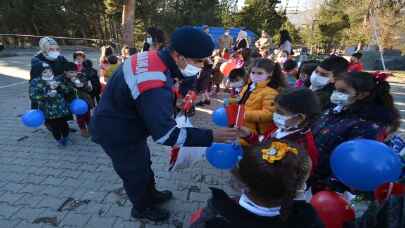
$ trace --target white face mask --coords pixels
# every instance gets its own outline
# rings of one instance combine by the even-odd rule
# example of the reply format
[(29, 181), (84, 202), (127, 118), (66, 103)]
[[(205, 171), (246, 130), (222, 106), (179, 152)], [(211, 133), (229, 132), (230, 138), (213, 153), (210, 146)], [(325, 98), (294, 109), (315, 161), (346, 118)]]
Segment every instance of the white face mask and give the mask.
[(60, 53), (59, 51), (50, 51), (49, 53), (48, 51), (46, 58), (50, 60), (55, 60), (59, 57)]
[(273, 112), (273, 121), (277, 128), (284, 130), (292, 129), (297, 127), (296, 125), (292, 126), (287, 126), (287, 121), (295, 117), (293, 116), (287, 116), (279, 114), (275, 112), (274, 114)]
[(251, 79), (253, 83), (258, 83), (264, 81), (268, 79), (268, 75), (266, 74), (262, 74), (260, 75), (251, 73), (250, 75), (250, 79)]
[(52, 70), (50, 69), (46, 69), (42, 71), (41, 77), (42, 79), (48, 81), (53, 80), (54, 76)]
[(242, 80), (235, 82), (230, 82), (229, 85), (231, 88), (239, 88), (243, 87), (244, 83), (244, 81)]
[(229, 36), (230, 33), (228, 32), (223, 33), (227, 36)]
[(311, 89), (314, 91), (321, 89), (326, 86), (329, 82), (329, 78), (327, 77), (323, 77), (318, 74), (315, 71), (311, 74), (310, 79), (311, 85)]
[(334, 104), (340, 106), (346, 106), (350, 104), (351, 104), (351, 95), (346, 93), (341, 92), (334, 90), (330, 98), (330, 101)]
[(148, 45), (153, 45), (153, 41), (152, 37), (147, 37), (146, 39), (146, 43), (150, 44)]
[(183, 75), (183, 76), (187, 77), (191, 77), (196, 75), (197, 74), (201, 71), (201, 68), (195, 66), (191, 64), (187, 64), (185, 68), (184, 69), (180, 69), (180, 70)]

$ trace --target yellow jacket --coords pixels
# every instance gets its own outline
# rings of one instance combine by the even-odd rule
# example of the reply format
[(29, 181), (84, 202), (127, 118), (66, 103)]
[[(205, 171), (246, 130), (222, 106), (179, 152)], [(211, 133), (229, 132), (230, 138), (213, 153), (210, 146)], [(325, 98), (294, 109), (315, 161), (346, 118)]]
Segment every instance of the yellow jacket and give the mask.
[(106, 70), (104, 75), (105, 81), (106, 83), (109, 79), (113, 74), (118, 67), (119, 65), (118, 63), (116, 64), (110, 64), (110, 65)]
[[(278, 91), (266, 85), (270, 82), (267, 80), (256, 84), (256, 85), (245, 103), (244, 126), (257, 133), (262, 134), (273, 125), (272, 116), (275, 109), (274, 102), (275, 98), (278, 94)], [(245, 94), (248, 89), (248, 84), (243, 89), (241, 93), (241, 98)]]

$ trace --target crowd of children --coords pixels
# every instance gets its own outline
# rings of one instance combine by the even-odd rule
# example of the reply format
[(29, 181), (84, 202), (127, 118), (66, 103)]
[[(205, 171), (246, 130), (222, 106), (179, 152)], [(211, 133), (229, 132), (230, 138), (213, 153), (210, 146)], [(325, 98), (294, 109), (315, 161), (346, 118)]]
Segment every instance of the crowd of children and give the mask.
[[(329, 159), (334, 148), (346, 141), (358, 138), (364, 138), (382, 141), (399, 128), (400, 118), (399, 111), (395, 108), (386, 77), (375, 76), (363, 71), (360, 52), (353, 54), (350, 62), (339, 56), (330, 56), (321, 61), (308, 61), (298, 62), (294, 60), (290, 40), (284, 35), (283, 47), (274, 55), (268, 55), (269, 42), (267, 33), (263, 33), (262, 40), (255, 45), (260, 49), (253, 51), (246, 45), (239, 49), (233, 51), (226, 49), (215, 51), (210, 59), (206, 59), (201, 72), (194, 76), (188, 75), (180, 84), (180, 92), (184, 97), (192, 89), (201, 95), (197, 106), (211, 105), (210, 97), (217, 95), (222, 86), (229, 95), (229, 101), (243, 107), (243, 120), (240, 128), (241, 142), (245, 152), (236, 169), (232, 172), (245, 186), (239, 200), (232, 199), (221, 189), (212, 189), (212, 197), (205, 208), (193, 217), (191, 227), (324, 227), (314, 209), (303, 198), (303, 192), (316, 193), (323, 190), (330, 189), (343, 192), (352, 191), (334, 178), (330, 166)], [(91, 61), (87, 59), (84, 52), (74, 52), (72, 62), (63, 62), (63, 74), (56, 75), (47, 63), (43, 63), (40, 69), (40, 76), (30, 80), (30, 98), (45, 115), (46, 125), (59, 145), (65, 146), (69, 140), (69, 127), (67, 122), (70, 116), (69, 103), (75, 98), (80, 98), (86, 101), (89, 107), (88, 113), (75, 116), (82, 136), (89, 137), (88, 127), (91, 111), (99, 100), (102, 89), (122, 61), (128, 57), (129, 49), (123, 50), (123, 54), (120, 58), (114, 55), (111, 47), (102, 48), (99, 73), (94, 69)], [(230, 72), (224, 73), (223, 64), (234, 64)], [(247, 40), (242, 33), (240, 40)]]
[[(68, 122), (74, 119), (73, 115), (70, 109), (70, 104), (75, 98), (79, 98), (87, 102), (88, 110), (85, 114), (75, 115), (76, 122), (80, 130), (80, 134), (86, 138), (90, 136), (89, 127), (91, 112), (99, 101), (104, 84), (112, 74), (118, 65), (118, 57), (113, 55), (111, 47), (103, 47), (103, 53), (100, 65), (100, 74), (93, 66), (92, 61), (86, 58), (86, 54), (82, 51), (75, 51), (73, 54), (73, 60), (71, 63), (61, 56), (52, 60), (48, 57), (41, 59), (42, 53), (33, 58), (33, 66), (31, 72), (31, 77), (29, 91), (30, 100), (33, 105), (44, 113), (45, 119), (45, 125), (50, 131), (59, 146), (63, 147), (67, 145), (69, 141), (69, 132), (73, 130), (69, 128)], [(55, 41), (50, 40), (48, 46), (59, 49)], [(101, 79), (99, 75), (105, 76)]]
[[(299, 201), (302, 192), (316, 193), (325, 190), (332, 190), (340, 192), (354, 192), (336, 179), (331, 171), (329, 159), (334, 149), (343, 142), (359, 138), (383, 141), (399, 128), (400, 114), (394, 104), (389, 85), (385, 76), (377, 76), (363, 71), (363, 67), (360, 61), (361, 53), (355, 52), (349, 61), (343, 57), (334, 55), (327, 57), (321, 61), (313, 60), (298, 62), (285, 49), (274, 55), (263, 56), (263, 50), (245, 50), (234, 51), (227, 60), (216, 51), (213, 58), (216, 62), (228, 63), (238, 61), (243, 63), (235, 66), (222, 82), (225, 92), (230, 92), (226, 106), (233, 102), (243, 107), (243, 113), (233, 113), (242, 115), (241, 138), (240, 142), (244, 147), (244, 156), (233, 173), (240, 182), (245, 185), (241, 196), (237, 199), (232, 199), (222, 190), (212, 188), (212, 197), (205, 208), (192, 215), (191, 227), (323, 227), (312, 207), (303, 201)], [(241, 53), (250, 53), (248, 61)]]

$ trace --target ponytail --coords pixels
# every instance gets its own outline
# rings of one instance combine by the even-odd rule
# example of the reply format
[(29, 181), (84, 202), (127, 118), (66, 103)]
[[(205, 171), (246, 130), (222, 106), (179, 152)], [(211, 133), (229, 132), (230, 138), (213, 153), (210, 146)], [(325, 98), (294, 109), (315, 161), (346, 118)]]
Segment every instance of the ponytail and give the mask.
[(287, 83), (282, 71), (281, 67), (279, 63), (273, 63), (274, 65), (271, 78), (269, 84), (268, 82), (268, 86), (274, 89), (279, 90), (283, 88), (286, 88)]
[(250, 66), (250, 70), (254, 67), (260, 68), (264, 69), (267, 73), (271, 74), (270, 79), (268, 86), (272, 88), (277, 90), (281, 90), (282, 88), (286, 88), (287, 83), (281, 69), (281, 66), (277, 63), (275, 63), (269, 59), (265, 58), (258, 58), (260, 59), (256, 59), (254, 63)]
[(357, 92), (367, 92), (371, 94), (368, 97), (361, 101), (363, 103), (369, 103), (381, 106), (387, 109), (390, 113), (390, 117), (387, 121), (388, 126), (389, 126), (391, 131), (395, 131), (399, 128), (400, 124), (400, 115), (394, 104), (393, 96), (390, 93), (390, 85), (386, 80), (387, 76), (379, 74), (375, 75), (365, 72), (353, 72), (344, 76), (343, 80), (351, 87)]
[(390, 86), (388, 82), (383, 79), (375, 77), (374, 80), (376, 85), (374, 90), (372, 91), (375, 105), (376, 104), (381, 105), (385, 107), (391, 111), (392, 119), (390, 126), (390, 130), (392, 131), (396, 131), (400, 126), (400, 114), (397, 108), (395, 107), (394, 100), (390, 92)]

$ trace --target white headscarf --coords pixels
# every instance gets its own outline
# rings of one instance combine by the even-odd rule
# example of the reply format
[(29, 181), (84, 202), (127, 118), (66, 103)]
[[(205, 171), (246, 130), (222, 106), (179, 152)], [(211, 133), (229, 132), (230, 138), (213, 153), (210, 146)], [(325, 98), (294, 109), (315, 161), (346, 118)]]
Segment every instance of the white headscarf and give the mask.
[(53, 38), (48, 37), (44, 37), (40, 39), (39, 44), (40, 51), (44, 56), (50, 60), (54, 60), (55, 59), (60, 55), (59, 51), (53, 51), (49, 52), (50, 48), (59, 49), (59, 47), (57, 43)]
[(247, 39), (248, 37), (247, 32), (242, 30), (238, 33), (237, 40)]

